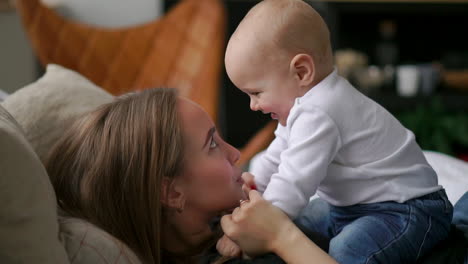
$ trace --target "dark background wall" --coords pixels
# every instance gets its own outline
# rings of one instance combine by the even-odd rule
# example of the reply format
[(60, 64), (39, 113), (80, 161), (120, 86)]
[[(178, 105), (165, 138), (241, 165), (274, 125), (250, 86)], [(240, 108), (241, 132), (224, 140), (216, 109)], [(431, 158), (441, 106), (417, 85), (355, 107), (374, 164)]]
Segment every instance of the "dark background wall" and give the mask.
[[(392, 20), (396, 26), (395, 40), (399, 50), (398, 64), (410, 63), (415, 64), (433, 62), (438, 62), (448, 69), (459, 69), (468, 68), (468, 3), (401, 3), (381, 2), (377, 3), (367, 2), (321, 2), (310, 1), (309, 3), (323, 16), (330, 29), (334, 50), (350, 48), (363, 52), (369, 57), (369, 64), (377, 63), (375, 49), (380, 37), (379, 30), (379, 23), (384, 20)], [(237, 147), (242, 147), (252, 135), (268, 121), (269, 117), (250, 110), (248, 96), (236, 89), (224, 72), (222, 97), (221, 129), (227, 141)], [(395, 114), (403, 110), (413, 109), (418, 105), (429, 101), (427, 97), (403, 98), (397, 96), (395, 91), (373, 94), (375, 100)], [(259, 1), (228, 1), (224, 1), (228, 14), (228, 21), (227, 36), (231, 35), (240, 21), (251, 7)], [(464, 111), (468, 109), (468, 93), (458, 94), (452, 91), (446, 92), (442, 84), (438, 89), (438, 93), (442, 94), (442, 100), (450, 107), (454, 107), (458, 110)], [(177, 1), (166, 1), (167, 8)]]

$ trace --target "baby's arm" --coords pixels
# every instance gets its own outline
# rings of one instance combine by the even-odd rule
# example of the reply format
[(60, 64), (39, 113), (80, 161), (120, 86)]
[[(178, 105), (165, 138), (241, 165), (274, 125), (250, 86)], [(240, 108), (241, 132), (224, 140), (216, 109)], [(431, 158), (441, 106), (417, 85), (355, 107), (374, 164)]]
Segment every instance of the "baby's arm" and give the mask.
[(288, 148), (281, 153), (281, 163), (278, 167), (278, 172), (272, 175), (267, 187), (263, 193), (263, 197), (274, 205), (280, 208), (293, 219), (297, 216), (302, 208), (306, 206), (311, 196), (314, 195), (318, 187), (328, 173), (328, 167), (334, 159), (341, 145), (341, 140), (339, 131), (333, 120), (325, 113), (319, 110), (315, 110), (287, 120), (291, 121), (288, 142)]
[(224, 236), (222, 237), (217, 241), (216, 248), (220, 255), (224, 256), (233, 257), (240, 257), (242, 252), (239, 246), (228, 237), (226, 235), (222, 235)]
[(255, 180), (256, 186), (258, 191), (262, 193), (264, 192), (269, 182), (272, 175), (278, 172), (278, 168), (280, 161), (280, 155), (282, 151), (286, 149), (287, 146), (286, 141), (284, 127), (278, 126), (275, 132), (275, 138), (269, 146), (265, 151), (257, 155), (251, 162), (249, 172), (255, 176)]

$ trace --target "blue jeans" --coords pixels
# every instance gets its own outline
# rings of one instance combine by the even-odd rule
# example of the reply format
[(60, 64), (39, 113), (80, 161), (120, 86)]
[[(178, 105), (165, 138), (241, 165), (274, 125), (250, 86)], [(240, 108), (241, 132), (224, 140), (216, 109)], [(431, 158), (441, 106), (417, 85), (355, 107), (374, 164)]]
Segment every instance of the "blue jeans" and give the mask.
[[(468, 192), (466, 192), (456, 203), (454, 207), (453, 221), (452, 222), (457, 228), (463, 232), (466, 239), (468, 240)], [(468, 247), (467, 249), (467, 254), (465, 257), (464, 264), (468, 264)]]
[(466, 239), (468, 239), (468, 190), (456, 203), (454, 206), (454, 211), (452, 223), (465, 234)]
[(444, 190), (441, 190), (403, 203), (391, 202), (386, 202), (339, 207), (331, 205), (321, 199), (315, 199), (303, 210), (295, 222), (302, 231), (340, 263), (344, 264), (367, 263), (415, 263), (418, 258), (428, 252), (440, 241), (446, 238), (449, 233), (453, 210)]

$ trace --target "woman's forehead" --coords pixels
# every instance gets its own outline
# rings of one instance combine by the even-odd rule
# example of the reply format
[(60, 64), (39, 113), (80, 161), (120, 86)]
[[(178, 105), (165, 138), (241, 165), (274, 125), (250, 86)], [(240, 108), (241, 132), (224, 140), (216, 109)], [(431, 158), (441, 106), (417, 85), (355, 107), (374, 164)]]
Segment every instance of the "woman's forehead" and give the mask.
[(204, 141), (205, 137), (208, 132), (214, 125), (214, 124), (208, 115), (200, 106), (193, 102), (187, 99), (180, 97), (178, 103), (179, 112), (181, 120), (182, 129), (186, 137), (190, 141), (194, 140), (197, 141)]
[(202, 119), (203, 117), (203, 111), (200, 106), (195, 103), (192, 101), (183, 97), (179, 97), (178, 100), (178, 109), (182, 119), (185, 120), (197, 119)]

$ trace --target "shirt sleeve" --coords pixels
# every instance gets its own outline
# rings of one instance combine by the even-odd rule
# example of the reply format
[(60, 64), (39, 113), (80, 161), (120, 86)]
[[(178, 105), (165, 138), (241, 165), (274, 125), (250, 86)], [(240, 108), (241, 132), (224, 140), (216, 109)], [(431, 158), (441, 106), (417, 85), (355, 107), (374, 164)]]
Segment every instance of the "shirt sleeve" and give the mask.
[(281, 152), (287, 148), (286, 138), (284, 133), (286, 128), (279, 125), (275, 131), (275, 138), (264, 153), (260, 156), (257, 162), (249, 172), (255, 176), (255, 182), (257, 186), (257, 190), (262, 193), (265, 191), (266, 187), (269, 183), (272, 175), (278, 172), (278, 167), (280, 163), (280, 158)]
[(274, 205), (278, 207), (294, 219), (307, 204), (311, 196), (314, 195), (318, 187), (327, 174), (328, 167), (333, 160), (339, 148), (341, 143), (339, 131), (335, 123), (326, 113), (319, 109), (315, 108), (306, 112), (298, 108), (293, 117), (288, 120), (289, 135), (287, 145), (287, 149), (282, 152), (280, 156), (281, 162), (278, 167), (278, 171), (272, 175), (268, 185), (264, 192), (263, 197)]

